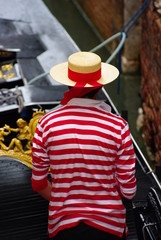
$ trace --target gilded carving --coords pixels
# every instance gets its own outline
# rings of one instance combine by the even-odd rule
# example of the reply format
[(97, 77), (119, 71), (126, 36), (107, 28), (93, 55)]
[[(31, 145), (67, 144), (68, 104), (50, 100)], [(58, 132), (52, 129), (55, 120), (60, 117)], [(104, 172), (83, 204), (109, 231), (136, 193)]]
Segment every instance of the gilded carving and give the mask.
[[(5, 123), (4, 127), (0, 128), (0, 156), (9, 156), (13, 158), (15, 158), (21, 161), (27, 165), (31, 168), (32, 168), (32, 164), (31, 151), (33, 137), (35, 132), (38, 121), (45, 113), (45, 112), (40, 110), (35, 112), (34, 112), (29, 124), (24, 119), (20, 118), (16, 121), (17, 128), (13, 128), (6, 124)], [(18, 134), (17, 135), (16, 137), (12, 138), (8, 146), (6, 146), (5, 139), (8, 136), (13, 132)]]

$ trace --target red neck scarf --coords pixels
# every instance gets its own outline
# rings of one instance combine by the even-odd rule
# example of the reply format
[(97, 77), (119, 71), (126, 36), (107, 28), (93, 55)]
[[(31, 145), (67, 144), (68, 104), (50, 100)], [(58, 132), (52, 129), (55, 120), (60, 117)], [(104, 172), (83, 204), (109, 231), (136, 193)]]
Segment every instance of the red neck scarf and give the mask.
[[(72, 98), (81, 98), (87, 94), (97, 89), (100, 89), (102, 86), (103, 85), (98, 82), (97, 82), (101, 77), (101, 67), (98, 71), (90, 73), (81, 73), (75, 72), (71, 70), (68, 68), (68, 78), (76, 82), (73, 88), (69, 89), (69, 91), (64, 93), (64, 97), (61, 102), (62, 105), (64, 105), (68, 103)], [(86, 84), (89, 84), (93, 86), (91, 87), (85, 87)]]
[(61, 102), (62, 105), (66, 105), (72, 98), (81, 98), (85, 96), (87, 94), (97, 89), (101, 89), (101, 87), (89, 87), (85, 88), (81, 87), (74, 87), (70, 89), (68, 89), (70, 90), (64, 93), (64, 97)]

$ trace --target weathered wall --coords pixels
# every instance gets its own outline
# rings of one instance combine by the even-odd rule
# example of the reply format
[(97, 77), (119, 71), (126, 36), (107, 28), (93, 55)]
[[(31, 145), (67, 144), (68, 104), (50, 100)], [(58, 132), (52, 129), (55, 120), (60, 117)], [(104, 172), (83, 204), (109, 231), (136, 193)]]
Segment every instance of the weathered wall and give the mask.
[[(134, 72), (141, 68), (142, 82), (142, 99), (145, 118), (143, 130), (143, 134), (145, 142), (148, 147), (153, 154), (157, 165), (161, 165), (161, 89), (161, 0), (154, 0), (142, 15), (142, 17), (129, 32), (127, 40), (126, 40), (122, 57), (122, 64), (124, 72)], [(124, 0), (85, 0), (77, 0), (95, 26), (105, 39), (120, 31), (124, 25), (136, 11), (145, 0), (134, 1)]]
[[(125, 43), (124, 48), (124, 50), (122, 56), (122, 68), (123, 72), (130, 73), (139, 71), (140, 67), (140, 49), (141, 29), (141, 19), (139, 18), (128, 32), (128, 36)], [(140, 0), (134, 1), (124, 0), (124, 10), (123, 15), (124, 21), (124, 25), (128, 22), (141, 5), (141, 4)], [(128, 28), (124, 29), (127, 30), (127, 29)]]
[(150, 6), (142, 17), (142, 34), (141, 51), (141, 55), (142, 89), (142, 94), (143, 108), (145, 116), (144, 126), (143, 131), (143, 135), (146, 143), (154, 155), (154, 158), (157, 165), (161, 165), (161, 106), (160, 108), (161, 102), (161, 2), (160, 0), (152, 2)]
[[(105, 40), (118, 32), (119, 32), (122, 27), (123, 23), (123, 0), (87, 0), (78, 0), (78, 2), (96, 28), (100, 33)], [(108, 46), (110, 46), (113, 50), (116, 46), (117, 42), (113, 42), (113, 44)]]
[[(78, 0), (78, 2), (101, 35), (102, 35), (105, 40), (118, 32), (120, 32), (125, 23), (130, 19), (140, 6), (140, 0), (136, 1), (122, 0), (111, 0), (113, 1), (107, 0)], [(126, 42), (122, 56), (122, 68), (123, 72), (129, 73), (138, 71), (140, 66), (140, 49), (141, 25), (139, 20), (133, 27), (131, 31), (128, 33), (128, 37), (126, 40)], [(109, 47), (113, 50), (115, 49), (120, 39), (118, 39), (109, 44)]]

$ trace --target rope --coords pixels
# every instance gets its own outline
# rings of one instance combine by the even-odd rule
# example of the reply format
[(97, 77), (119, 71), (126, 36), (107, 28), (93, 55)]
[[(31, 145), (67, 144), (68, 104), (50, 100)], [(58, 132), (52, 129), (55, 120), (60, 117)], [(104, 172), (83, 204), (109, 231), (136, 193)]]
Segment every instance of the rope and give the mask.
[(128, 21), (123, 27), (121, 30), (121, 32), (125, 32), (127, 34), (128, 32), (136, 22), (141, 15), (149, 5), (150, 4), (152, 0), (145, 0), (143, 4), (136, 12)]
[[(123, 27), (121, 30), (122, 33), (123, 31), (126, 35), (126, 39), (128, 37), (128, 33), (129, 31), (134, 25), (141, 15), (150, 4), (152, 0), (145, 0), (141, 7), (137, 10), (135, 14), (133, 15)], [(122, 68), (121, 59), (122, 48), (120, 48), (118, 52), (118, 68), (121, 75), (122, 72)], [(117, 82), (117, 94), (121, 93), (120, 92), (120, 74), (119, 76)]]
[(28, 85), (32, 85), (34, 83), (38, 80), (48, 75), (49, 73), (50, 72), (46, 72), (44, 73), (43, 73), (30, 80), (28, 83)]
[(23, 98), (21, 92), (18, 88), (17, 85), (15, 91), (13, 91), (3, 88), (5, 89), (0, 89), (0, 105), (4, 104), (5, 103), (9, 104), (7, 105), (13, 104), (16, 100), (18, 103), (19, 108), (18, 110), (19, 114), (21, 112), (24, 106)]

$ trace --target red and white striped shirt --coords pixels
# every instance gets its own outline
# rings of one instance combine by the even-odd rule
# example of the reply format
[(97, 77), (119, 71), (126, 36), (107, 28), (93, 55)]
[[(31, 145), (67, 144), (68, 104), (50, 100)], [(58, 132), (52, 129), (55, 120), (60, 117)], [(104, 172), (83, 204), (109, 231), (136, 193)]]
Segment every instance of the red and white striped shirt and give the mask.
[(51, 111), (39, 120), (33, 141), (32, 156), (33, 162), (32, 185), (35, 191), (42, 190), (47, 184), (48, 171), (50, 166), (52, 185), (51, 197), (49, 205), (49, 214), (48, 229), (50, 237), (54, 237), (60, 230), (75, 226), (81, 221), (99, 229), (121, 237), (126, 226), (126, 211), (121, 199), (122, 197), (130, 199), (134, 197), (136, 190), (135, 167), (135, 155), (128, 125), (124, 119), (111, 113), (108, 105), (101, 101), (77, 98), (70, 100), (68, 104), (56, 110)]

